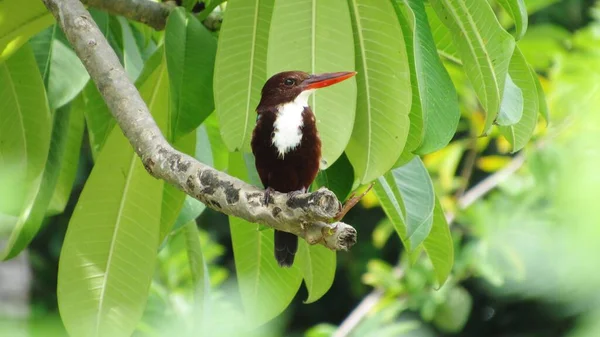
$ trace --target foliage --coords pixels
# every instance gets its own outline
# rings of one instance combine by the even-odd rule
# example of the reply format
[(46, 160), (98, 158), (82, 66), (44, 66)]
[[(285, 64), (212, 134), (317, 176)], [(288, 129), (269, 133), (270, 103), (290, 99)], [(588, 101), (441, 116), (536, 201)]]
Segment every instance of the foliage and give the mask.
[[(171, 12), (164, 33), (96, 10), (92, 16), (119, 57), (167, 139), (180, 150), (248, 182), (258, 185), (249, 143), (261, 87), (269, 76), (286, 68), (317, 72), (357, 70), (357, 78), (314, 94), (311, 100), (323, 144), (323, 169), (313, 187), (327, 186), (343, 200), (352, 191), (375, 181), (375, 203), (381, 205), (388, 219), (378, 226), (380, 248), (397, 231), (406, 251), (399, 264), (404, 276), (399, 280), (392, 272), (395, 268), (382, 261), (370, 262), (364, 283), (386, 290), (380, 316), (366, 321), (356, 334), (383, 326), (376, 335), (392, 335), (418, 328), (414, 322), (399, 322), (396, 317), (407, 310), (419, 311), (423, 319), (446, 331), (460, 331), (470, 311), (470, 295), (459, 283), (476, 270), (491, 280), (501, 279), (485, 264), (459, 269), (481, 251), (474, 248), (457, 250), (443, 210), (452, 208), (447, 196), (467, 183), (454, 178), (458, 161), (472, 140), (450, 141), (459, 134), (492, 136), (472, 141), (475, 152), (484, 149), (492, 139), (512, 153), (526, 147), (534, 133), (539, 113), (548, 118), (544, 94), (535, 71), (539, 60), (526, 46), (528, 24), (524, 1), (436, 0), (343, 1), (231, 0), (224, 4), (212, 0), (208, 6), (224, 13), (223, 25), (215, 34), (201, 23), (208, 13), (190, 13), (196, 2), (188, 1)], [(296, 266), (280, 270), (273, 258), (272, 231), (233, 217), (229, 221), (241, 307), (217, 304), (225, 272), (213, 266), (208, 239), (199, 240), (194, 221), (206, 207), (172, 187), (150, 177), (112, 118), (107, 106), (56, 24), (52, 25), (48, 14), (36, 0), (6, 0), (0, 3), (0, 44), (0, 159), (0, 181), (11, 189), (0, 192), (0, 229), (10, 237), (2, 258), (13, 257), (26, 247), (41, 227), (43, 218), (62, 212), (73, 187), (80, 149), (95, 164), (75, 207), (61, 251), (58, 278), (58, 302), (63, 322), (70, 335), (107, 336), (153, 335), (170, 328), (150, 323), (160, 309), (169, 306), (169, 312), (158, 319), (179, 322), (179, 309), (172, 304), (173, 289), (183, 289), (185, 332), (197, 331), (231, 315), (242, 319), (238, 331), (249, 331), (281, 314), (289, 305), (304, 280), (309, 304), (325, 295), (335, 280), (336, 254), (301, 242)], [(167, 269), (185, 264), (189, 277)], [(495, 166), (491, 157), (478, 160), (478, 167)], [(82, 144), (83, 115), (88, 136)]]

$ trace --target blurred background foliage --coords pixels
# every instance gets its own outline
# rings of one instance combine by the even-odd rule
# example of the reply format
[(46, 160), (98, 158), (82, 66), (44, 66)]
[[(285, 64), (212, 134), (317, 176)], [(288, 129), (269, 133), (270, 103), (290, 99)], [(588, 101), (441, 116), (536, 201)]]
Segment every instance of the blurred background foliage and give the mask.
[[(600, 161), (600, 3), (590, 0), (526, 0), (530, 16), (528, 33), (517, 43), (538, 74), (552, 115), (550, 123), (540, 119), (533, 141), (519, 154), (511, 154), (509, 145), (496, 129), (489, 137), (477, 137), (484, 123), (476, 97), (459, 65), (446, 58), (445, 63), (459, 94), (462, 116), (457, 134), (449, 146), (423, 158), (448, 217), (454, 220), (451, 225), (456, 259), (451, 278), (439, 290), (428, 285), (436, 284), (433, 269), (426, 259), (411, 262), (372, 193), (347, 215), (347, 222), (357, 225), (361, 243), (348, 252), (338, 254), (336, 275), (332, 288), (317, 303), (303, 304), (308, 295), (303, 288), (283, 315), (254, 332), (258, 336), (331, 336), (340, 324), (352, 327), (349, 336), (567, 336), (571, 337), (600, 336), (600, 270), (596, 265), (600, 250), (600, 215), (596, 205), (600, 183), (597, 172)], [(134, 336), (184, 335), (191, 331), (211, 331), (210, 336), (231, 336), (248, 326), (236, 309), (240, 300), (234, 288), (234, 264), (227, 217), (208, 209), (195, 221), (201, 229), (199, 238), (212, 290), (201, 307), (194, 306), (193, 282), (183, 233), (190, 224), (184, 225), (169, 237), (160, 253), (146, 313)], [(81, 158), (75, 186), (64, 213), (48, 218), (27, 252), (32, 274), (30, 319), (26, 321), (5, 320), (0, 325), (0, 336), (61, 336), (65, 334), (58, 317), (56, 297), (57, 263), (66, 228), (78, 196), (92, 166), (88, 143)], [(504, 27), (512, 27), (511, 17), (496, 6), (496, 10)], [(349, 315), (358, 304), (372, 309), (358, 317)], [(495, 189), (469, 203), (468, 199), (491, 184)], [(198, 314), (203, 315), (205, 324), (197, 327)]]

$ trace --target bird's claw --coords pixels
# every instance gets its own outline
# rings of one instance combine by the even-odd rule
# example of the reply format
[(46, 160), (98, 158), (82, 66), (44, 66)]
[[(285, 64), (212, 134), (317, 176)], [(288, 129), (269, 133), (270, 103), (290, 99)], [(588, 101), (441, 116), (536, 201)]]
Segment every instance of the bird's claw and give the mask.
[(271, 201), (271, 193), (275, 190), (270, 187), (267, 187), (265, 190), (264, 195), (264, 199), (263, 201), (265, 206), (269, 206), (268, 205)]

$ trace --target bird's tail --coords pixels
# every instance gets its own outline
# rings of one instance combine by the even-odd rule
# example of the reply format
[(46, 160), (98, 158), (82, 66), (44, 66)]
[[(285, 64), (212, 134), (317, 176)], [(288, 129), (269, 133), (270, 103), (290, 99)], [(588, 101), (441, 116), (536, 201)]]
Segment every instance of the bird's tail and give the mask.
[(275, 230), (274, 237), (275, 251), (275, 257), (278, 263), (282, 267), (291, 267), (293, 264), (298, 245), (298, 237), (295, 235), (287, 232)]

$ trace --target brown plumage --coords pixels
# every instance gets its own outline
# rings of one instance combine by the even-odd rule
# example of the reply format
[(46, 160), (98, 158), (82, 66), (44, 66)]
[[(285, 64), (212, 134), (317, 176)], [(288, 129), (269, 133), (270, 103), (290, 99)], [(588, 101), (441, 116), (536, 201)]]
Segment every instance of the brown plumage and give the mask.
[[(262, 183), (266, 189), (265, 194), (265, 202), (269, 201), (269, 192), (273, 190), (284, 193), (306, 192), (318, 174), (321, 155), (321, 143), (316, 126), (315, 117), (307, 102), (309, 96), (313, 90), (331, 85), (353, 76), (355, 72), (333, 73), (313, 75), (298, 71), (278, 73), (270, 78), (263, 87), (261, 100), (257, 108), (257, 120), (253, 135), (251, 144), (255, 159), (255, 164)], [(276, 230), (274, 235), (275, 249), (275, 257), (280, 266), (287, 267), (292, 266), (297, 248), (297, 237), (290, 233)]]

